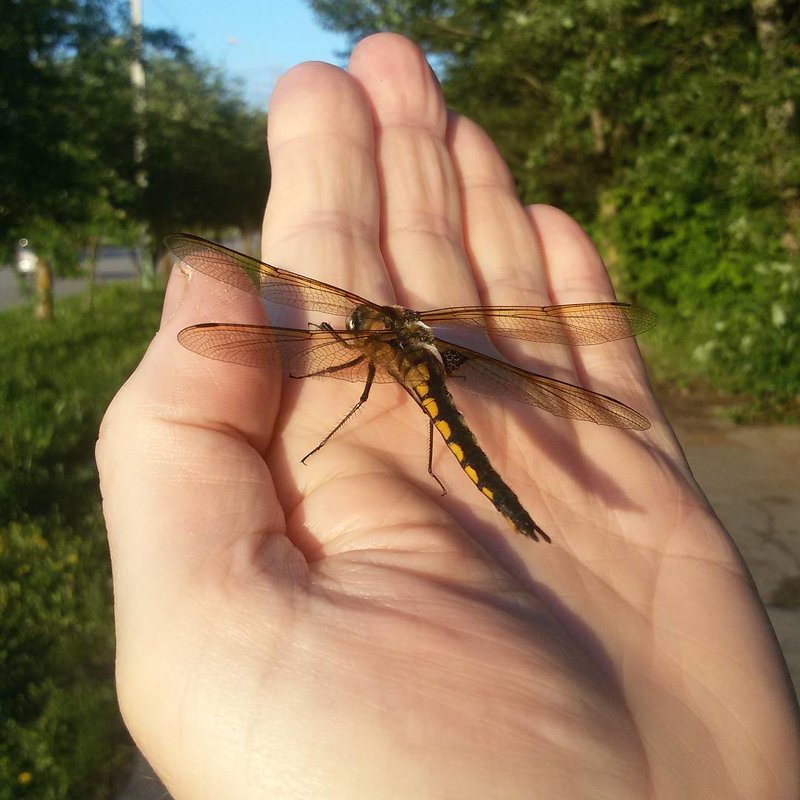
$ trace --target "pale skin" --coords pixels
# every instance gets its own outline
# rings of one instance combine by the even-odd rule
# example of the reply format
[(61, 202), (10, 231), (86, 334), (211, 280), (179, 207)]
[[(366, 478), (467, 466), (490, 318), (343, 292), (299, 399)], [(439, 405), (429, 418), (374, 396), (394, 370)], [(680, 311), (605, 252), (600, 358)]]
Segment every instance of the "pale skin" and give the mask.
[[(175, 336), (182, 327), (205, 321), (267, 322), (257, 299), (203, 276), (175, 268), (167, 291), (162, 325), (143, 361), (108, 409), (97, 448), (113, 564), (121, 709), (137, 743), (176, 799), (499, 798), (681, 798), (795, 799), (800, 759), (795, 701), (769, 623), (736, 549), (696, 486), (675, 438), (650, 391), (638, 350), (631, 340), (593, 347), (493, 344), (518, 364), (615, 396), (649, 417), (652, 429), (635, 433), (554, 418), (533, 408), (453, 392), (489, 457), (554, 544), (537, 543), (516, 534), (466, 477), (439, 441), (433, 467), (449, 491), (444, 498), (426, 471), (427, 421), (399, 387), (379, 385), (355, 419), (304, 466), (300, 461), (353, 405), (362, 387), (333, 379), (290, 380), (201, 357), (180, 347)], [(508, 171), (487, 136), (467, 119), (447, 115), (442, 95), (419, 50), (400, 36), (380, 35), (360, 42), (346, 71), (318, 63), (303, 64), (285, 75), (275, 89), (268, 118), (273, 181), (263, 228), (263, 259), (354, 291), (370, 299), (421, 308), (484, 303), (541, 305), (614, 299), (607, 275), (594, 247), (573, 220), (551, 207), (519, 205)]]

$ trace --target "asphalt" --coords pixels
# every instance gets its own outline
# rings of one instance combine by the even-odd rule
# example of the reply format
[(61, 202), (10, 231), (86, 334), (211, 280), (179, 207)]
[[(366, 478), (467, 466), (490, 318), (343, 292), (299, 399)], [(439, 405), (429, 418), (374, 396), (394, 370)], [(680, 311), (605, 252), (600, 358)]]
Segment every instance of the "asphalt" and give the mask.
[[(98, 249), (97, 271), (95, 283), (99, 285), (135, 279), (135, 264), (129, 250), (114, 246), (105, 246)], [(20, 276), (11, 265), (0, 266), (0, 311), (29, 303), (36, 277), (32, 274)], [(74, 277), (66, 278), (58, 277), (54, 278), (54, 293), (57, 298), (78, 294), (87, 290), (88, 280), (85, 274)]]
[[(788, 665), (796, 692), (800, 692), (800, 426), (737, 426), (702, 414), (683, 414), (674, 425), (694, 474), (721, 520), (732, 534), (752, 574), (755, 584), (766, 607)], [(164, 800), (170, 796), (141, 756), (136, 764), (129, 782), (117, 800)]]

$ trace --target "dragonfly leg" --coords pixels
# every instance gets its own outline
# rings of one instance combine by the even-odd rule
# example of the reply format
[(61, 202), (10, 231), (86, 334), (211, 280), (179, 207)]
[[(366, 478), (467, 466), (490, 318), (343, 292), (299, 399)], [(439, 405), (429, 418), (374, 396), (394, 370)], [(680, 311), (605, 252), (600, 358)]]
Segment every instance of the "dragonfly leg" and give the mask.
[(447, 495), (447, 490), (432, 468), (433, 449), (434, 431), (434, 424), (432, 420), (429, 420), (429, 431), (428, 454), (428, 471), (430, 475), (438, 484), (442, 491), (442, 496)]
[[(364, 360), (365, 356), (362, 353), (346, 363), (325, 368), (315, 372), (307, 373), (300, 375), (289, 374), (289, 377), (297, 379), (322, 376), (328, 375), (355, 366)], [(336, 335), (336, 331), (327, 323), (324, 322), (318, 325), (309, 322), (309, 328), (314, 328), (327, 331), (335, 336), (342, 346), (350, 348), (351, 346), (347, 341)]]
[(330, 367), (324, 368), (320, 370), (299, 375), (289, 373), (289, 377), (295, 379), (300, 379), (310, 377), (316, 377), (328, 375), (347, 369), (356, 365), (365, 360), (365, 355), (359, 355), (350, 361)]
[[(376, 370), (374, 365), (370, 361), (368, 369), (368, 373), (364, 388), (358, 401), (339, 423), (327, 434), (319, 444), (302, 458), (300, 462), (305, 463), (308, 458), (323, 448), (327, 443), (346, 423), (367, 400), (375, 375)], [(336, 369), (340, 369), (349, 365), (344, 365)], [(356, 363), (364, 357), (356, 359)], [(316, 374), (324, 374), (324, 371)], [(326, 370), (329, 372), (334, 370)]]

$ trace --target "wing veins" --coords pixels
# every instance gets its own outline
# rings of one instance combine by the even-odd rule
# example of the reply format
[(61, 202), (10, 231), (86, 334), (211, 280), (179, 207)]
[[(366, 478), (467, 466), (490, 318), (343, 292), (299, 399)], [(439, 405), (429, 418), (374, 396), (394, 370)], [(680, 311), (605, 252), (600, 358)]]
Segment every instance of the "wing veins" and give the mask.
[(475, 351), (437, 339), (437, 345), (445, 358), (448, 351), (456, 353), (458, 363), (449, 374), (463, 377), (465, 382), (453, 381), (452, 385), (477, 393), (500, 398), (509, 396), (516, 400), (542, 409), (557, 416), (588, 421), (615, 427), (644, 430), (650, 427), (649, 421), (635, 410), (611, 397), (570, 383), (531, 372)]
[[(178, 340), (186, 349), (208, 358), (229, 363), (271, 370), (278, 369), (291, 376), (298, 377), (314, 376), (329, 377), (351, 381), (361, 381), (366, 377), (369, 359), (359, 341), (378, 338), (391, 338), (391, 332), (376, 332), (337, 330), (310, 330), (232, 323), (203, 323), (180, 330)], [(379, 382), (390, 382), (395, 379), (380, 369), (375, 379)], [(364, 354), (364, 360), (347, 367), (340, 369), (360, 354)]]
[(271, 265), (213, 242), (191, 234), (180, 233), (167, 236), (165, 241), (170, 252), (182, 261), (200, 272), (243, 291), (261, 296), (270, 301), (296, 308), (346, 316), (358, 305), (376, 305), (355, 294), (330, 284)]
[(584, 345), (598, 344), (638, 335), (656, 324), (657, 316), (649, 310), (625, 303), (602, 302), (545, 306), (515, 306), (455, 307), (438, 309), (422, 312), (420, 316), (425, 323), (434, 327), (465, 330), (483, 328), (493, 335), (559, 344)]

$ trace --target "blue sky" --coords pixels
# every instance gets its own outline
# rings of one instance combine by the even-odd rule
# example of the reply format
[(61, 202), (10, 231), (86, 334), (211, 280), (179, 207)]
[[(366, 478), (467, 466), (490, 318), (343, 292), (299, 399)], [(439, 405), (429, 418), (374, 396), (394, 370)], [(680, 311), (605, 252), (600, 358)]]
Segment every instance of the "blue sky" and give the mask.
[(307, 60), (320, 60), (342, 65), (344, 60), (336, 55), (347, 49), (347, 39), (342, 35), (323, 30), (316, 21), (308, 5), (302, 0), (146, 0), (142, 0), (144, 26), (170, 28), (178, 31), (193, 51), (231, 76), (240, 78), (244, 82), (246, 99), (265, 108), (277, 77), (296, 63)]

